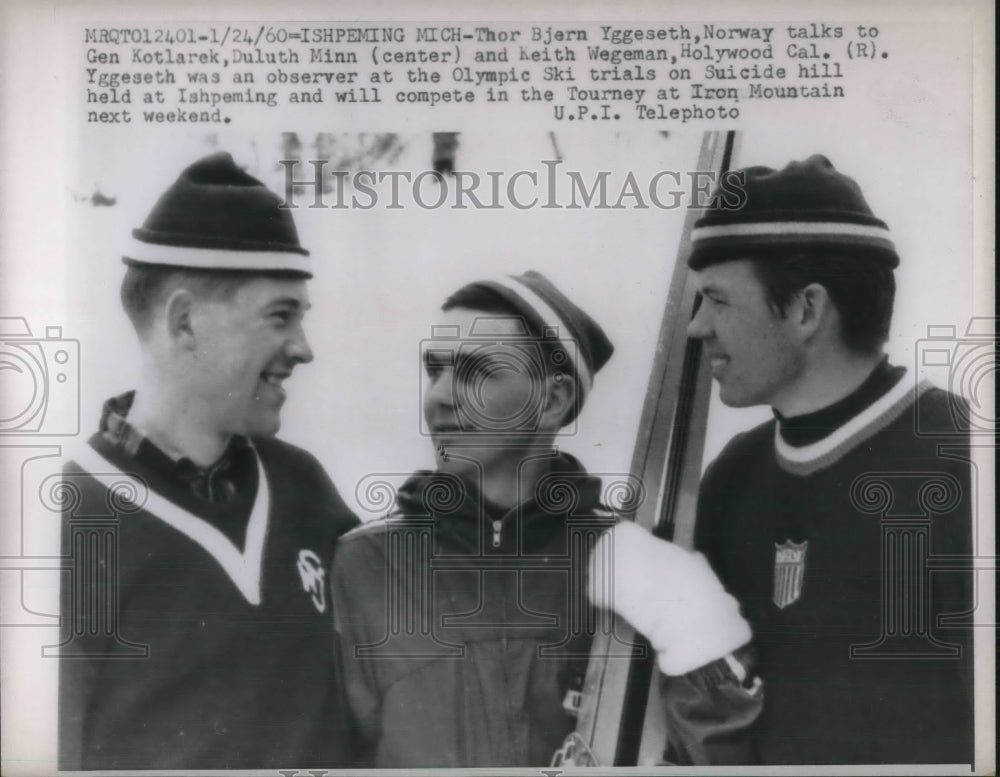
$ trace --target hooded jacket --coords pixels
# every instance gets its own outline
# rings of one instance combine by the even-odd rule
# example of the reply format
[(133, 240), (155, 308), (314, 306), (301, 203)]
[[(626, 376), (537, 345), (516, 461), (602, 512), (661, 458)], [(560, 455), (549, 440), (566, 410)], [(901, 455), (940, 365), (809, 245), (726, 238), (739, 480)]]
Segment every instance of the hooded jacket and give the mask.
[[(505, 511), (485, 502), (471, 484), (449, 473), (418, 472), (401, 487), (394, 513), (349, 532), (338, 541), (332, 576), (334, 608), (349, 705), (366, 754), (361, 765), (379, 767), (503, 767), (548, 765), (574, 727), (594, 635), (612, 627), (612, 617), (589, 604), (586, 579), (590, 548), (619, 518), (600, 502), (602, 484), (569, 455), (555, 455), (549, 472), (515, 508)], [(753, 650), (744, 647), (728, 660), (719, 659), (677, 678), (660, 677), (668, 740), (665, 757), (670, 763), (750, 763), (746, 733), (761, 711), (762, 694), (752, 672)], [(738, 678), (731, 665), (737, 660), (748, 667)]]
[(371, 755), (369, 765), (380, 767), (546, 766), (576, 722), (572, 707), (586, 671), (595, 613), (586, 598), (586, 554), (594, 538), (615, 522), (615, 515), (600, 504), (601, 484), (573, 458), (562, 453), (529, 497), (507, 512), (485, 502), (468, 482), (447, 473), (417, 472), (400, 488), (394, 513), (343, 535), (334, 558), (333, 588), (350, 705)]

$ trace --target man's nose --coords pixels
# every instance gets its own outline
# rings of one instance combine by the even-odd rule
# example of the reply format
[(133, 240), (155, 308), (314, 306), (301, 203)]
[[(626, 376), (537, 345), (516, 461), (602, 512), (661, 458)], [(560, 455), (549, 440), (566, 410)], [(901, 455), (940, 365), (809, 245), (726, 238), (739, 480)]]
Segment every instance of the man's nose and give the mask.
[(703, 299), (700, 299), (696, 306), (695, 312), (690, 322), (687, 327), (687, 333), (688, 337), (698, 339), (706, 339), (711, 335), (712, 329), (709, 312), (708, 311), (709, 305), (705, 304)]
[(290, 359), (298, 363), (306, 363), (311, 362), (315, 357), (303, 330), (299, 328), (288, 342), (286, 349), (286, 353)]
[(425, 401), (428, 405), (451, 408), (454, 404), (454, 373), (452, 368), (442, 368), (433, 376), (429, 378), (425, 394)]

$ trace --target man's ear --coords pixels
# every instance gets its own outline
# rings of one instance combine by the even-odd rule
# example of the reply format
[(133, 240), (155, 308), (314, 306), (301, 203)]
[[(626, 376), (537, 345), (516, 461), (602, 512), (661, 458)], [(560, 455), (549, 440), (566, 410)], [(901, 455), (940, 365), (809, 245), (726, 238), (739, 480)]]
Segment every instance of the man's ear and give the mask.
[(544, 403), (539, 425), (541, 430), (557, 431), (565, 425), (565, 420), (576, 402), (577, 386), (574, 378), (564, 374), (557, 376), (547, 376), (545, 380), (545, 392)]
[(796, 303), (794, 311), (795, 320), (804, 341), (812, 340), (820, 329), (828, 326), (830, 317), (833, 312), (832, 302), (826, 288), (818, 283), (811, 283), (800, 290), (796, 295)]
[(192, 323), (192, 311), (194, 300), (193, 295), (186, 289), (180, 288), (173, 291), (166, 300), (164, 307), (164, 318), (169, 340), (187, 348), (194, 348), (194, 331)]

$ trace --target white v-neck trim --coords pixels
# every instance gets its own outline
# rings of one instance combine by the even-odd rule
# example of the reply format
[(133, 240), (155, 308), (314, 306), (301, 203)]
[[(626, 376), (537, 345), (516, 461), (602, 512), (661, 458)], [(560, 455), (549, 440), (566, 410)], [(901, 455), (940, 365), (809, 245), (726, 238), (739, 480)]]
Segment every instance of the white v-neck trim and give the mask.
[(89, 444), (70, 452), (68, 458), (75, 461), (92, 477), (110, 490), (124, 479), (133, 483), (137, 494), (144, 494), (146, 499), (137, 505), (143, 510), (159, 518), (197, 543), (217, 561), (250, 604), (259, 605), (261, 601), (261, 580), (263, 553), (270, 510), (270, 497), (267, 479), (258, 454), (254, 451), (258, 472), (258, 488), (246, 531), (245, 546), (242, 552), (220, 531), (210, 523), (177, 505), (150, 489), (135, 475), (124, 472), (101, 455)]

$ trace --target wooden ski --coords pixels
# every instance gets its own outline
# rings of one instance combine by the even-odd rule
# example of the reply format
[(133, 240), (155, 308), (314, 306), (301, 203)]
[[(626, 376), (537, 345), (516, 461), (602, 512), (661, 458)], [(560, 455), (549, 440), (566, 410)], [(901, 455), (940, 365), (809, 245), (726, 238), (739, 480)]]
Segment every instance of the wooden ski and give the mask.
[[(633, 512), (622, 516), (690, 548), (692, 542), (712, 377), (707, 361), (701, 358), (701, 342), (687, 338), (686, 330), (698, 300), (687, 264), (690, 247), (690, 233), (702, 209), (693, 207), (687, 212), (661, 325), (632, 460), (631, 474), (642, 483), (645, 497)], [(594, 636), (576, 727), (552, 761), (553, 765), (578, 766), (621, 766), (652, 765), (662, 761), (668, 734), (655, 678), (655, 656), (649, 644), (623, 620), (604, 612), (598, 633)], [(703, 140), (696, 169), (721, 175), (730, 169), (737, 133), (707, 132)]]

